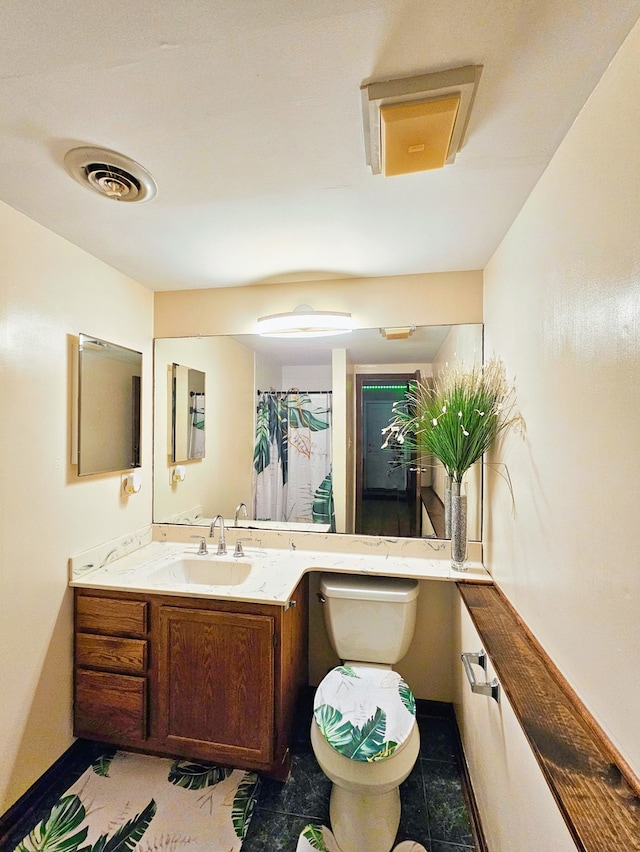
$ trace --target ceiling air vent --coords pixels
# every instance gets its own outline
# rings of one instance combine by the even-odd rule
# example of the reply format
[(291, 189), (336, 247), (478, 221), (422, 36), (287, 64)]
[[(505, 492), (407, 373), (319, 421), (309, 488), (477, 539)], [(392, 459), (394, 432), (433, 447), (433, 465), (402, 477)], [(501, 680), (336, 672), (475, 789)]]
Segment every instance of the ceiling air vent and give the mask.
[(124, 202), (140, 202), (149, 200), (154, 197), (157, 191), (157, 186), (153, 178), (147, 170), (135, 161), (119, 153), (105, 149), (90, 147), (77, 147), (67, 152), (64, 159), (65, 168), (75, 180), (93, 191), (113, 200)]

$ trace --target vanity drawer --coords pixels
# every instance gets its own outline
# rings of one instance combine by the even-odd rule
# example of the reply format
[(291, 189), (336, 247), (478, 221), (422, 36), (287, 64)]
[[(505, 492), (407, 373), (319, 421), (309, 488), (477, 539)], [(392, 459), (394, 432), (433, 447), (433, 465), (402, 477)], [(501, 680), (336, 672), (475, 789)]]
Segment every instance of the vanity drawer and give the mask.
[(142, 740), (147, 737), (147, 678), (79, 669), (76, 673), (74, 718), (75, 718), (75, 735), (120, 741), (135, 739)]
[(136, 636), (142, 636), (147, 633), (148, 621), (148, 604), (144, 601), (122, 600), (110, 598), (104, 598), (81, 595), (76, 597), (76, 631), (97, 632), (111, 634), (124, 634)]
[(88, 667), (107, 669), (115, 669), (123, 672), (135, 674), (145, 674), (147, 666), (147, 640), (96, 635), (87, 633), (77, 633), (75, 643), (76, 665), (83, 668)]

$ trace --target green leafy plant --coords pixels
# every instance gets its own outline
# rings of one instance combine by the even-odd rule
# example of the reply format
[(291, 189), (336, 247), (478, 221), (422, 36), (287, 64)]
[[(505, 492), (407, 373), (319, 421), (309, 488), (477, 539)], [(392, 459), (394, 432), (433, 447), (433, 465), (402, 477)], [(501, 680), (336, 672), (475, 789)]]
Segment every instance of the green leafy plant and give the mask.
[(466, 371), (459, 366), (447, 367), (441, 372), (432, 385), (423, 380), (413, 383), (404, 401), (394, 404), (393, 419), (383, 432), (386, 437), (383, 447), (393, 443), (407, 444), (421, 457), (431, 454), (443, 464), (450, 481), (460, 483), (465, 472), (490, 449), (500, 434), (512, 427), (523, 427), (522, 418), (515, 413), (515, 387), (507, 381), (503, 361), (493, 358), (486, 365)]

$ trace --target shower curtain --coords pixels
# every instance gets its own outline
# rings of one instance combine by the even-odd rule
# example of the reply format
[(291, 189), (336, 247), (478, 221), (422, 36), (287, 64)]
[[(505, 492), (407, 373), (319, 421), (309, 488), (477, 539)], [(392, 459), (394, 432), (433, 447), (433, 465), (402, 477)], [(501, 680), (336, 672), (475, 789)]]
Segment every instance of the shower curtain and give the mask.
[(331, 392), (302, 393), (292, 390), (279, 392), (273, 391), (258, 394), (254, 456), (255, 485), (254, 508), (254, 519), (306, 523), (324, 523), (335, 529), (331, 475)]

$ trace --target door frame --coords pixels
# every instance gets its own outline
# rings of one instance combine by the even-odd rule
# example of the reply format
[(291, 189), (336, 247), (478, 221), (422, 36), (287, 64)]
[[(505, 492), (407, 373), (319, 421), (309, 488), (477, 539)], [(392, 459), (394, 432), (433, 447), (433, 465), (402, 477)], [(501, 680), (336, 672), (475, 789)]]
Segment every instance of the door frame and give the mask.
[[(369, 383), (394, 384), (405, 382), (415, 381), (419, 371), (411, 373), (356, 373), (355, 378), (355, 440), (355, 520), (354, 529), (356, 534), (362, 534), (362, 510), (364, 478), (364, 421), (363, 398), (363, 386)], [(419, 473), (409, 470), (407, 491), (412, 490), (417, 500), (419, 497)], [(412, 463), (411, 467), (416, 467)]]

